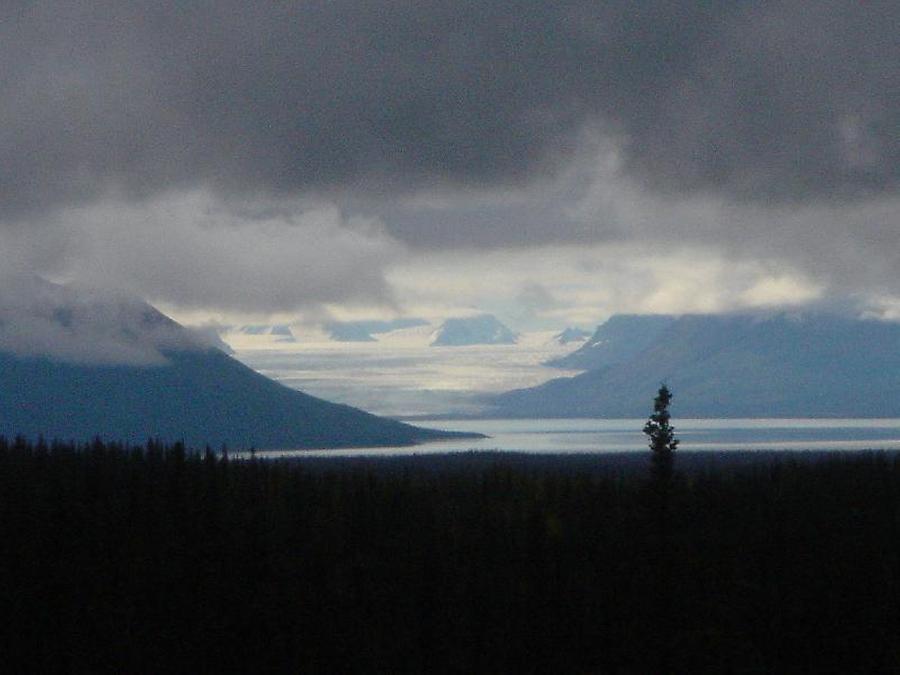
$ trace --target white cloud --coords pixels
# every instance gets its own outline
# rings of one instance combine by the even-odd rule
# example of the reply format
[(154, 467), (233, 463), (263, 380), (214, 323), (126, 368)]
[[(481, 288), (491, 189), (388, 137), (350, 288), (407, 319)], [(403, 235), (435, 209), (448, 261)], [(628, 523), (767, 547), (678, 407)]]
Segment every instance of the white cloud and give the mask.
[(201, 192), (174, 194), (138, 204), (110, 200), (93, 206), (65, 209), (39, 226), (0, 228), (0, 263), (62, 279), (73, 279), (98, 287), (114, 288), (185, 310), (197, 309), (263, 313), (315, 307), (328, 302), (361, 302), (390, 305), (391, 297), (381, 271), (402, 255), (405, 248), (386, 234), (378, 221), (345, 217), (330, 204), (295, 204), (271, 213), (235, 209), (216, 201)]
[[(752, 260), (732, 261), (714, 249), (697, 246), (679, 246), (663, 253), (648, 251), (646, 247), (636, 243), (586, 246), (549, 246), (511, 251), (467, 252), (465, 256), (448, 253), (423, 254), (392, 269), (388, 276), (398, 297), (412, 313), (428, 316), (448, 316), (476, 307), (493, 311), (502, 317), (527, 319), (528, 324), (517, 328), (553, 328), (564, 325), (593, 326), (613, 313), (668, 313), (715, 312), (806, 303), (821, 296), (821, 287), (801, 274)], [(553, 300), (538, 304), (533, 303), (534, 289), (541, 288), (541, 297)]]

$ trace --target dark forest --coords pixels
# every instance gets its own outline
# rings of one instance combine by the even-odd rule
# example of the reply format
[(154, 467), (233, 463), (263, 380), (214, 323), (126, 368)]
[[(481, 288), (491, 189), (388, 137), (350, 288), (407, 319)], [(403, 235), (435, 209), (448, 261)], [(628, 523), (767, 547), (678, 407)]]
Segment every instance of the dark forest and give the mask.
[(520, 457), (477, 454), (438, 458), (272, 461), (231, 458), (151, 442), (144, 446), (31, 442), (0, 440), (0, 598), (3, 625), (0, 658), (6, 672), (209, 672), (396, 673), (895, 672), (900, 669), (900, 458), (880, 453), (694, 455), (682, 452), (663, 490), (651, 475), (649, 456)]

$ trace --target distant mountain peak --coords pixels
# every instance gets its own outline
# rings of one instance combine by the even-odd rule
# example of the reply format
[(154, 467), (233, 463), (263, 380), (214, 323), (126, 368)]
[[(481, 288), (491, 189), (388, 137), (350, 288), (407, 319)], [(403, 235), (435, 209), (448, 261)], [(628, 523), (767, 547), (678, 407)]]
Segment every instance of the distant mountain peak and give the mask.
[(567, 355), (548, 361), (545, 365), (572, 370), (591, 370), (614, 364), (631, 357), (645, 348), (655, 341), (661, 332), (675, 321), (676, 317), (669, 315), (640, 315), (623, 314), (614, 315), (598, 327), (594, 333), (575, 351)]
[(454, 346), (515, 344), (518, 338), (516, 334), (491, 314), (483, 314), (471, 317), (447, 319), (435, 332), (431, 344), (433, 346)]
[(418, 318), (400, 318), (402, 319), (383, 320), (335, 321), (325, 324), (325, 329), (333, 340), (341, 342), (373, 342), (378, 340), (373, 336), (398, 330), (428, 325), (428, 321)]
[(575, 342), (584, 342), (591, 336), (591, 332), (577, 327), (568, 327), (553, 337), (555, 341), (563, 345)]
[(296, 341), (290, 326), (286, 324), (248, 324), (238, 328), (236, 332), (250, 336), (268, 336), (272, 338), (277, 342), (292, 343)]

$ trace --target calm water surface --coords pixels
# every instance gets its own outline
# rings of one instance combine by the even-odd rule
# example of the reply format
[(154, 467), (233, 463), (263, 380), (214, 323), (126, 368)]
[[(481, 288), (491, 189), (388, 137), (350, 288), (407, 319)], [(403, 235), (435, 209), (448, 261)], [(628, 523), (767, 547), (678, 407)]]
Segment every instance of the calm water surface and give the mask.
[[(443, 441), (402, 448), (361, 448), (349, 450), (288, 450), (259, 452), (258, 456), (358, 456), (377, 454), (415, 455), (494, 450), (502, 452), (551, 453), (629, 452), (647, 450), (646, 440), (641, 431), (645, 419), (528, 419), (497, 419), (493, 420), (415, 420), (417, 426), (486, 434), (490, 438)], [(778, 450), (831, 450), (900, 449), (900, 419), (677, 419), (672, 421), (681, 440), (679, 451)]]

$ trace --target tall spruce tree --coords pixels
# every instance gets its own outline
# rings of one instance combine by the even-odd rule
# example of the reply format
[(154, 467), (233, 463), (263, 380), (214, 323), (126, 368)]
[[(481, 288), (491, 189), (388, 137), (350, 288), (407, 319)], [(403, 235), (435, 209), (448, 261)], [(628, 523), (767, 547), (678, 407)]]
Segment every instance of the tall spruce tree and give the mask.
[(666, 385), (662, 384), (654, 401), (654, 409), (642, 431), (649, 437), (649, 446), (652, 452), (651, 460), (653, 472), (656, 478), (668, 479), (672, 473), (674, 458), (674, 454), (679, 442), (674, 433), (675, 429), (671, 426), (670, 421), (671, 416), (668, 409), (672, 398), (672, 394)]
[(654, 529), (651, 546), (648, 550), (654, 582), (653, 602), (649, 628), (650, 634), (649, 670), (655, 672), (673, 672), (672, 664), (674, 655), (671, 629), (675, 623), (675, 571), (676, 563), (673, 546), (673, 521), (671, 516), (674, 452), (678, 444), (670, 419), (669, 407), (672, 395), (667, 386), (662, 384), (654, 401), (654, 409), (643, 429), (649, 438), (649, 446), (651, 450), (651, 473), (649, 503)]

